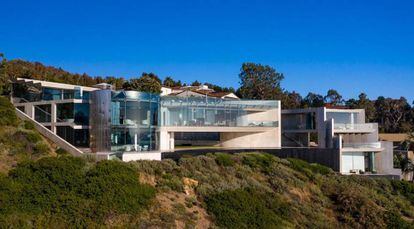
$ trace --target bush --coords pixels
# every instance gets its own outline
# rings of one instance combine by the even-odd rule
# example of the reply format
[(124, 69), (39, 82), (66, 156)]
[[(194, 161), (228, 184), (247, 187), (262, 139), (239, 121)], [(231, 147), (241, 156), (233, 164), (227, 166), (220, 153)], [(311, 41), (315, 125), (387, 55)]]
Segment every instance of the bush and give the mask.
[(18, 126), (19, 122), (19, 120), (15, 112), (15, 108), (14, 107), (9, 100), (9, 99), (3, 96), (0, 96), (0, 126)]
[(94, 207), (101, 217), (105, 217), (107, 213), (114, 212), (120, 214), (132, 214), (137, 213), (143, 209), (144, 207), (149, 205), (150, 201), (155, 195), (155, 189), (148, 185), (139, 183), (138, 175), (132, 167), (122, 162), (114, 161), (102, 161), (86, 173), (86, 188), (84, 189), (84, 193), (87, 198), (93, 198), (96, 202)]
[(391, 181), (391, 182), (394, 192), (400, 193), (401, 194), (407, 198), (413, 205), (414, 203), (414, 184), (406, 181), (394, 180)]
[(67, 151), (62, 148), (57, 148), (59, 149), (55, 150), (56, 154), (62, 156), (68, 156), (69, 154)]
[(319, 164), (313, 163), (311, 164), (305, 161), (299, 159), (293, 158), (289, 158), (287, 159), (290, 163), (290, 167), (295, 170), (305, 174), (308, 178), (314, 179), (315, 178), (315, 174), (319, 174), (326, 175), (334, 172), (333, 171), (333, 170), (325, 166)]
[(157, 186), (162, 187), (167, 187), (173, 191), (182, 192), (184, 191), (183, 184), (182, 180), (180, 178), (169, 173), (168, 174), (164, 174), (163, 173), (162, 178), (157, 185)]
[(34, 130), (35, 129), (35, 125), (31, 122), (26, 120), (24, 122), (24, 128), (28, 130)]
[(276, 197), (270, 193), (264, 193), (262, 194), (257, 191), (250, 189), (239, 189), (235, 190), (229, 190), (209, 196), (206, 200), (207, 206), (207, 210), (214, 215), (217, 224), (222, 227), (229, 228), (272, 228), (281, 227), (286, 223), (283, 219), (287, 217), (289, 213), (287, 204), (283, 203)]
[(138, 213), (144, 208), (148, 206), (155, 195), (155, 188), (139, 183), (137, 173), (125, 163), (112, 161), (103, 161), (89, 169), (84, 159), (66, 156), (55, 158), (43, 158), (35, 162), (31, 161), (19, 164), (15, 169), (11, 170), (8, 177), (0, 177), (0, 223), (9, 223), (16, 222), (10, 217), (24, 215), (28, 219), (23, 222), (27, 223), (38, 221), (42, 227), (52, 224), (56, 219), (67, 227), (86, 227), (98, 224), (103, 224), (108, 217), (123, 214), (132, 215)]
[(275, 157), (272, 155), (265, 153), (245, 153), (247, 154), (242, 154), (243, 157), (242, 162), (245, 165), (247, 165), (253, 168), (258, 168), (263, 170), (267, 170), (272, 163), (275, 162)]
[(50, 153), (50, 149), (48, 144), (44, 142), (39, 142), (34, 146), (33, 150), (33, 154), (41, 155), (42, 154), (46, 154)]
[(216, 163), (219, 165), (224, 166), (233, 166), (235, 163), (232, 158), (232, 155), (223, 153), (216, 153), (215, 155), (214, 153)]

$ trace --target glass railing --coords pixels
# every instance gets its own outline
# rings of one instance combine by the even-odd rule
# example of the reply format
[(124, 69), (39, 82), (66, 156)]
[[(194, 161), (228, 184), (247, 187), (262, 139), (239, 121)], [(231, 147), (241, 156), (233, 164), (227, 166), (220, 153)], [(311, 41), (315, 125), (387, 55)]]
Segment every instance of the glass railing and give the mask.
[(343, 144), (343, 148), (358, 148), (356, 149), (367, 148), (377, 149), (381, 148), (381, 142), (372, 142), (368, 143), (345, 143)]
[(375, 130), (375, 125), (371, 123), (365, 123), (363, 124), (334, 124), (334, 129), (340, 131), (367, 131), (367, 132)]

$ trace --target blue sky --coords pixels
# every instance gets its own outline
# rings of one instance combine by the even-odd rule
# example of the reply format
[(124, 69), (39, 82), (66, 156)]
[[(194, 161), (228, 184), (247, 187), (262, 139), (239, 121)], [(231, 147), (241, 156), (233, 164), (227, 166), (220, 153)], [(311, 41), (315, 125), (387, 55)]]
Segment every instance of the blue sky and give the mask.
[(243, 62), (254, 62), (271, 65), (278, 71), (284, 73), (286, 78), (281, 85), (288, 90), (294, 90), (304, 95), (309, 91), (325, 94), (328, 89), (335, 88), (347, 98), (355, 97), (361, 92), (365, 92), (372, 98), (382, 95), (392, 97), (406, 96), (411, 103), (414, 99), (414, 1), (406, 0), (397, 1), (321, 0), (270, 1), (263, 0), (245, 1), (241, 0), (133, 1), (40, 1), (0, 0), (1, 9), (0, 38), (0, 49), (9, 59), (20, 58), (60, 67), (72, 72), (85, 73), (92, 75), (138, 76), (143, 72), (154, 72), (162, 78), (168, 75), (186, 82), (197, 80), (210, 82), (225, 86), (238, 87), (238, 73)]

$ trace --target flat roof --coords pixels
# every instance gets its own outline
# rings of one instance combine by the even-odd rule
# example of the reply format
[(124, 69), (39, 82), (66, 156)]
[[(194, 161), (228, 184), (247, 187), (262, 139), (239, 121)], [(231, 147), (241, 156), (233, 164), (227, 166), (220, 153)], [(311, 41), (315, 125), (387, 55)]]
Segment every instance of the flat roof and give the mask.
[(26, 82), (40, 83), (42, 87), (54, 88), (59, 89), (63, 89), (74, 90), (75, 88), (79, 88), (79, 87), (86, 91), (90, 91), (101, 90), (98, 88), (84, 86), (76, 85), (61, 83), (52, 82), (40, 80), (23, 78), (17, 78), (17, 80), (22, 80)]

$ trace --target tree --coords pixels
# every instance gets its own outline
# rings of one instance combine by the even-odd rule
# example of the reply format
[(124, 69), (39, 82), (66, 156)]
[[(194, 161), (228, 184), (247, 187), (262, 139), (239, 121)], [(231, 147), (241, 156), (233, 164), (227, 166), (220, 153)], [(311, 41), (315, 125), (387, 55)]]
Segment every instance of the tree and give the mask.
[(324, 98), (324, 100), (325, 102), (335, 106), (343, 104), (344, 101), (342, 97), (337, 91), (333, 89), (329, 89), (331, 90), (328, 90), (327, 94)]
[(301, 108), (303, 101), (303, 100), (302, 96), (294, 91), (293, 92), (285, 91), (283, 94), (282, 98), (280, 98), (282, 104), (282, 108), (285, 109), (296, 109)]
[(3, 53), (0, 53), (0, 95), (6, 94), (8, 91), (8, 81), (9, 81), (8, 77), (6, 73), (6, 60)]
[(324, 97), (321, 95), (310, 92), (303, 100), (303, 107), (307, 108), (310, 107), (323, 107), (324, 105)]
[(283, 93), (280, 84), (284, 78), (283, 74), (279, 73), (273, 68), (267, 65), (264, 65), (252, 63), (243, 63), (242, 65), (240, 75), (239, 73), (240, 85), (239, 92), (242, 98), (253, 99), (274, 99), (278, 96)]
[(391, 133), (403, 132), (407, 132), (413, 128), (412, 119), (412, 109), (405, 98), (403, 96), (399, 99), (383, 98), (385, 97), (379, 96), (375, 103), (376, 115), (376, 121), (379, 123), (381, 131)]
[(197, 81), (192, 82), (191, 85), (192, 86), (199, 86), (202, 84), (200, 82), (196, 80)]
[(173, 77), (168, 76), (164, 79), (163, 84), (163, 85), (169, 87), (173, 87), (182, 86), (182, 84), (180, 80), (176, 81), (172, 78)]
[(124, 84), (124, 89), (129, 90), (135, 90), (144, 92), (155, 93), (161, 93), (161, 81), (155, 74), (151, 73), (148, 74), (144, 72), (140, 78), (133, 78)]
[(105, 81), (109, 84), (113, 85), (117, 90), (122, 89), (124, 82), (125, 84), (125, 79), (123, 77), (119, 77), (109, 76), (105, 78)]
[(373, 101), (371, 101), (365, 93), (361, 93), (358, 98), (360, 98), (358, 100), (352, 99), (346, 101), (346, 106), (352, 109), (363, 109), (365, 110), (366, 120), (368, 122), (373, 122), (375, 119), (375, 114), (376, 110), (375, 109), (375, 105)]

